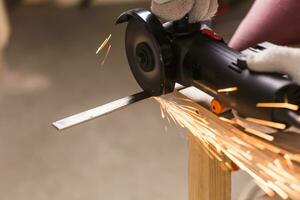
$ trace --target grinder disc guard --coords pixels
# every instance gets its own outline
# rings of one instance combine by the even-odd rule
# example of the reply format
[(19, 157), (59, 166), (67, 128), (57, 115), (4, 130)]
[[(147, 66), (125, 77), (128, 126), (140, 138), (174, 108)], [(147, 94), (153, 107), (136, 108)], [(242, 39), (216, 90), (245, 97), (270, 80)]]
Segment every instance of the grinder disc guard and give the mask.
[(117, 23), (128, 22), (125, 41), (127, 58), (132, 72), (136, 80), (143, 90), (154, 96), (159, 96), (173, 91), (175, 83), (172, 79), (172, 71), (171, 67), (172, 57), (172, 52), (170, 43), (162, 26), (158, 19), (150, 12), (142, 9), (136, 9), (123, 13), (118, 19)]

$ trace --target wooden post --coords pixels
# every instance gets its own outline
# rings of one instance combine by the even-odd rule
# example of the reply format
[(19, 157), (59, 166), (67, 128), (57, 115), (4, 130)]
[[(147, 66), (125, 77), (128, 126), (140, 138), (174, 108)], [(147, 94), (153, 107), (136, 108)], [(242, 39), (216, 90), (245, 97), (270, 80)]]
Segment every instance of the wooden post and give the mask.
[[(209, 155), (206, 148), (201, 143), (198, 137), (195, 137), (192, 133), (188, 134), (189, 151), (188, 172), (189, 196), (189, 200), (231, 200), (231, 170), (237, 170), (237, 166), (236, 166), (224, 155), (219, 155), (224, 162), (221, 162)], [(203, 114), (207, 117), (212, 119), (217, 120), (225, 126), (225, 122), (223, 122), (216, 116), (209, 111), (208, 111), (212, 97), (211, 97), (195, 88), (189, 88), (179, 92), (175, 91), (173, 95), (182, 99), (190, 99), (194, 101), (183, 101), (183, 103), (192, 107), (197, 108), (198, 111)], [(197, 102), (201, 102), (201, 107)], [(230, 167), (226, 166), (226, 162)], [(227, 127), (231, 125), (226, 124)], [(233, 129), (235, 127), (229, 127)], [(206, 107), (205, 109), (203, 105)]]
[(223, 170), (217, 160), (210, 158), (208, 154), (204, 151), (203, 147), (197, 142), (197, 138), (190, 133), (188, 137), (189, 143), (189, 169), (188, 173), (189, 183), (189, 200), (231, 200), (231, 172)]

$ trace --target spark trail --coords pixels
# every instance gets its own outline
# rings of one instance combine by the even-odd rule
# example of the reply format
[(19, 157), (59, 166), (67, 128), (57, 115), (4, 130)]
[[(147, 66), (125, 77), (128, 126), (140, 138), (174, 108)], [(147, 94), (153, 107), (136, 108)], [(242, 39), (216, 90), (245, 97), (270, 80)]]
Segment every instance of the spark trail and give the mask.
[[(232, 120), (224, 118), (219, 118), (206, 109), (193, 102), (189, 99), (179, 98), (177, 100), (167, 99), (167, 97), (157, 97), (153, 98), (160, 104), (163, 118), (171, 119), (177, 124), (189, 130), (199, 141), (206, 149), (208, 154), (212, 157), (216, 158), (218, 161), (223, 162), (222, 157), (224, 155), (232, 161), (242, 170), (248, 173), (255, 181), (259, 187), (271, 197), (278, 195), (283, 199), (291, 198), (296, 200), (300, 199), (300, 168), (298, 164), (300, 163), (300, 155), (289, 152), (269, 143), (255, 137), (249, 135), (233, 126), (236, 122)], [(257, 136), (267, 140), (272, 141), (273, 137), (267, 134), (248, 127), (245, 130)], [(226, 162), (226, 167), (231, 168)]]

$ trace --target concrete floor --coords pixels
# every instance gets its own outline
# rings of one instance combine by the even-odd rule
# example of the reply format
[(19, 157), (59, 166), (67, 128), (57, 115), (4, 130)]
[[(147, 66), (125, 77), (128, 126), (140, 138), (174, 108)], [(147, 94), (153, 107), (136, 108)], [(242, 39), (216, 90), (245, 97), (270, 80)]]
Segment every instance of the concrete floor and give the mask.
[[(90, 8), (86, 10), (70, 9), (61, 9), (50, 7), (20, 7), (11, 12), (11, 18), (13, 33), (10, 45), (6, 52), (7, 70), (0, 86), (0, 178), (0, 199), (11, 200), (65, 200), (69, 199), (76, 200), (116, 199), (129, 200), (165, 199), (180, 200), (187, 199), (187, 147), (184, 130), (167, 123), (161, 119), (158, 104), (151, 99), (107, 116), (60, 133), (50, 126), (52, 122), (66, 116), (97, 106), (140, 90), (132, 76), (126, 60), (123, 46), (124, 34), (124, 26), (114, 26), (113, 22), (120, 12), (138, 5), (102, 6)], [(99, 56), (94, 55), (98, 45), (112, 32), (112, 51), (105, 65), (101, 67)], [(244, 173), (235, 173), (233, 184), (233, 199), (236, 199), (249, 179)], [(216, 28), (229, 37), (239, 22), (225, 19)]]

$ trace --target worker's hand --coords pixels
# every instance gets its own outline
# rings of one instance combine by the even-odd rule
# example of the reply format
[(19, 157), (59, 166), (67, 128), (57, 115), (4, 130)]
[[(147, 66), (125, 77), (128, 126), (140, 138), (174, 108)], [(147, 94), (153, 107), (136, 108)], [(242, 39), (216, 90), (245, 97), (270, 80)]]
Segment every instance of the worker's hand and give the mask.
[(218, 7), (218, 0), (152, 0), (152, 4), (151, 8), (153, 13), (164, 20), (169, 21), (174, 21), (178, 20), (182, 18), (187, 14), (189, 13), (189, 19), (190, 23), (194, 23), (196, 22), (208, 20), (216, 14)]
[(300, 49), (296, 48), (287, 47), (279, 46), (273, 46), (257, 54), (250, 55), (247, 59), (247, 63), (250, 69), (254, 71), (265, 72), (276, 72), (288, 75), (293, 79), (293, 81), (300, 85)]

